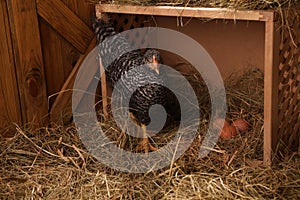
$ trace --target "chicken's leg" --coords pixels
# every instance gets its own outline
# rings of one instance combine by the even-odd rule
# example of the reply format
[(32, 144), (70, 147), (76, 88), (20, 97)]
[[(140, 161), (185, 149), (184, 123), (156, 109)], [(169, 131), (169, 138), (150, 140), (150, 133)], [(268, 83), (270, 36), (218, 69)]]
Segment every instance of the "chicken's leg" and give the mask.
[(142, 141), (140, 142), (138, 148), (137, 146), (137, 151), (145, 151), (146, 154), (147, 152), (148, 154), (149, 150), (154, 151), (158, 150), (157, 148), (150, 144), (149, 138), (148, 138), (146, 129), (146, 125), (144, 124), (142, 124), (141, 127), (142, 127), (143, 137)]

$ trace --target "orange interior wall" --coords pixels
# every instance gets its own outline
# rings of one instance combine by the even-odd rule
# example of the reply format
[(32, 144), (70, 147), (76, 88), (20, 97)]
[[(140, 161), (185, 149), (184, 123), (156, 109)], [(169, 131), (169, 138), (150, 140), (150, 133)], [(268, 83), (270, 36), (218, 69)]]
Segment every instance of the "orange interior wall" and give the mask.
[[(198, 41), (207, 51), (216, 63), (223, 78), (227, 77), (232, 73), (241, 72), (246, 68), (257, 67), (263, 70), (264, 58), (264, 23), (250, 21), (216, 20), (205, 21), (194, 18), (193, 19), (187, 18), (183, 18), (182, 21), (184, 25), (183, 27), (177, 26), (178, 18), (172, 17), (155, 17), (155, 21), (158, 27), (169, 28), (183, 33)], [(163, 57), (166, 65), (173, 66), (182, 60), (163, 53)]]

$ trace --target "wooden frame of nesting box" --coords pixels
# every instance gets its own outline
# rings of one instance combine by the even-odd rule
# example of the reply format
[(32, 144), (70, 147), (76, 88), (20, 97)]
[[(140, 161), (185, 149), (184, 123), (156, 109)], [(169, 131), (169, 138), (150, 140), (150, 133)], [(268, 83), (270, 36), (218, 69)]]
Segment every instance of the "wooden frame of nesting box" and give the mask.
[(272, 163), (273, 156), (276, 151), (277, 145), (282, 138), (287, 146), (298, 141), (300, 126), (300, 122), (297, 122), (300, 112), (300, 97), (299, 93), (300, 87), (297, 87), (300, 82), (299, 64), (300, 60), (298, 46), (300, 42), (300, 38), (297, 32), (300, 32), (299, 19), (292, 20), (291, 29), (285, 32), (278, 26), (276, 17), (277, 15), (275, 11), (247, 11), (211, 8), (199, 8), (156, 6), (123, 6), (103, 4), (101, 5), (96, 5), (96, 12), (138, 15), (149, 15), (153, 17), (159, 16), (200, 18), (205, 19), (218, 19), (232, 21), (252, 21), (261, 23), (263, 26), (263, 52), (262, 50), (264, 77), (264, 164), (269, 165)]

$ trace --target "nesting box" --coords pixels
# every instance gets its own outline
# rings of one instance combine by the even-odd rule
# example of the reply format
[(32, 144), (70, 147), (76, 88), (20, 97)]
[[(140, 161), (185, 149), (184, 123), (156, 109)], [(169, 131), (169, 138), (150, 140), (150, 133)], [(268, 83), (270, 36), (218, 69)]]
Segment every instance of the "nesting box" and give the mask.
[[(279, 141), (281, 140), (289, 147), (299, 144), (300, 121), (298, 119), (300, 116), (300, 89), (299, 85), (300, 81), (300, 52), (298, 48), (300, 41), (300, 24), (298, 18), (294, 16), (289, 21), (289, 28), (285, 29), (281, 21), (282, 17), (278, 16), (275, 11), (250, 11), (234, 10), (211, 8), (187, 8), (160, 6), (127, 6), (107, 5), (96, 5), (96, 12), (99, 11), (113, 14), (113, 19), (117, 22), (116, 27), (117, 31), (121, 31), (139, 27), (148, 26), (149, 21), (153, 21), (151, 25), (175, 30), (183, 33), (191, 37), (200, 43), (208, 52), (216, 63), (221, 74), (224, 79), (232, 73), (241, 70), (246, 67), (253, 66), (261, 68), (264, 72), (264, 116), (264, 164), (271, 164), (273, 156)], [(167, 64), (172, 66), (172, 62)], [(178, 61), (173, 60), (174, 63)]]

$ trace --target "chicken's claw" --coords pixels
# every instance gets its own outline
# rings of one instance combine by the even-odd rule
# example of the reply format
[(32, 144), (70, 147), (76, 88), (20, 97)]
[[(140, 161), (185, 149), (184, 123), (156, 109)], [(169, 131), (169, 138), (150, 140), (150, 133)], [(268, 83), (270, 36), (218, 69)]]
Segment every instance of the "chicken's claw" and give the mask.
[(143, 139), (139, 144), (137, 148), (137, 151), (145, 151), (143, 152), (147, 153), (150, 151), (148, 150), (155, 151), (159, 149), (150, 144), (149, 139), (147, 138), (143, 138)]

